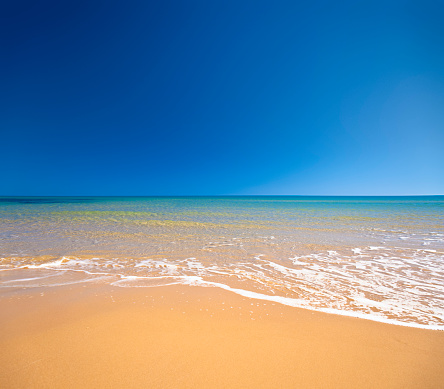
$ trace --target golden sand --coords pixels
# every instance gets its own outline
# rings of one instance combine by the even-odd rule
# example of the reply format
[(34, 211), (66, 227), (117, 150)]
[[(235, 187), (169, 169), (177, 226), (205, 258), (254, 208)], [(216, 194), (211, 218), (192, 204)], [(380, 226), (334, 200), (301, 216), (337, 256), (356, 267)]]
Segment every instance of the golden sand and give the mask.
[(242, 297), (216, 288), (177, 286), (150, 288), (122, 288), (94, 285), (27, 290), (3, 290), (0, 300), (0, 388), (444, 388), (444, 332), (402, 327), (335, 315), (323, 314)]

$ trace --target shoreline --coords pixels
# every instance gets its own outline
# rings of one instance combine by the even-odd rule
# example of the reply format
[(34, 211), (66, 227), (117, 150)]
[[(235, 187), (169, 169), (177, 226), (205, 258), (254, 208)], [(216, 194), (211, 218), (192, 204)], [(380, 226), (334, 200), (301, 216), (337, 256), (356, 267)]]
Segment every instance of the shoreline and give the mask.
[[(4, 281), (0, 287), (0, 291), (11, 288), (32, 290), (38, 288), (61, 288), (78, 285), (100, 283), (103, 279), (110, 278), (103, 287), (115, 287), (123, 289), (140, 288), (144, 289), (159, 288), (171, 286), (184, 286), (204, 288), (217, 288), (239, 296), (260, 301), (267, 301), (292, 308), (301, 309), (316, 312), (366, 320), (374, 322), (404, 327), (436, 331), (444, 331), (444, 325), (423, 324), (412, 322), (406, 322), (361, 312), (323, 307), (312, 307), (306, 301), (280, 295), (271, 295), (263, 293), (259, 290), (243, 289), (235, 287), (219, 282), (205, 280), (200, 276), (187, 275), (181, 276), (173, 275), (151, 276), (128, 276), (117, 273), (107, 273), (76, 269), (62, 269), (57, 268), (67, 259), (64, 257), (48, 264), (24, 266), (12, 269), (0, 269), (0, 275), (11, 273), (15, 275), (11, 280)], [(20, 282), (24, 282), (52, 278), (60, 282), (55, 284), (42, 284), (38, 286), (25, 284), (20, 286)], [(53, 274), (28, 278), (26, 273), (31, 270), (35, 272), (48, 271)], [(17, 276), (17, 272), (25, 272), (23, 279)], [(4, 286), (9, 282), (13, 286)], [(76, 276), (84, 274), (84, 278)], [(141, 286), (135, 283), (142, 282)]]
[(219, 288), (200, 288), (184, 285), (143, 288), (125, 288), (96, 284), (76, 284), (59, 287), (3, 290), (0, 300), (0, 346), (3, 351), (0, 356), (0, 386), (5, 388), (82, 387), (216, 387), (298, 387), (303, 388), (324, 387), (439, 388), (444, 379), (444, 333), (383, 323), (291, 307), (268, 301), (247, 298)]

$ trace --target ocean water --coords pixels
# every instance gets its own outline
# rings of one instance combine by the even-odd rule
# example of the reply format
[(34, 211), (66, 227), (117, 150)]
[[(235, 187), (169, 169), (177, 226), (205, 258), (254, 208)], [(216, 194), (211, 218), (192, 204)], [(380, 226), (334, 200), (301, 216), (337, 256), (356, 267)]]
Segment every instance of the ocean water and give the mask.
[(73, 283), (107, 283), (121, 287), (150, 287), (174, 284), (186, 284), (204, 287), (219, 287), (248, 297), (269, 300), (292, 306), (408, 326), (433, 329), (444, 329), (444, 196), (404, 197), (337, 197), (253, 196), (249, 197), (34, 197), (0, 197), (0, 293), (11, 288), (42, 288)]

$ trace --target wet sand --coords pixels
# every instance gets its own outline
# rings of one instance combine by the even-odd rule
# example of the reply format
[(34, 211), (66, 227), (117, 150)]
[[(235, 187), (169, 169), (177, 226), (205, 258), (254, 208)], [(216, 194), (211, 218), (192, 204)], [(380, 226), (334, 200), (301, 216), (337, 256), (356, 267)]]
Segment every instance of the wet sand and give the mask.
[(23, 290), (4, 288), (0, 296), (0, 388), (7, 388), (442, 388), (444, 380), (444, 332), (403, 327), (364, 320), (297, 309), (273, 303), (245, 298), (220, 289), (184, 286), (171, 286), (152, 288), (122, 288), (91, 284), (83, 285)]

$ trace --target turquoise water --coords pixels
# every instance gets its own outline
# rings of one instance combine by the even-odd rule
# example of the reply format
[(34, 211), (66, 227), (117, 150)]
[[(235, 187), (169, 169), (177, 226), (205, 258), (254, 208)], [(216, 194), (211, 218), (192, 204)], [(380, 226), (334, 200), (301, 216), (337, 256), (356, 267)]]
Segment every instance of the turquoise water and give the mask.
[(105, 282), (124, 287), (146, 287), (178, 283), (225, 288), (250, 297), (277, 301), (288, 305), (394, 323), (429, 328), (441, 328), (444, 324), (444, 196), (406, 197), (334, 197), (257, 196), (251, 197), (84, 197), (0, 198), (0, 288), (27, 287), (46, 287), (75, 282)]

